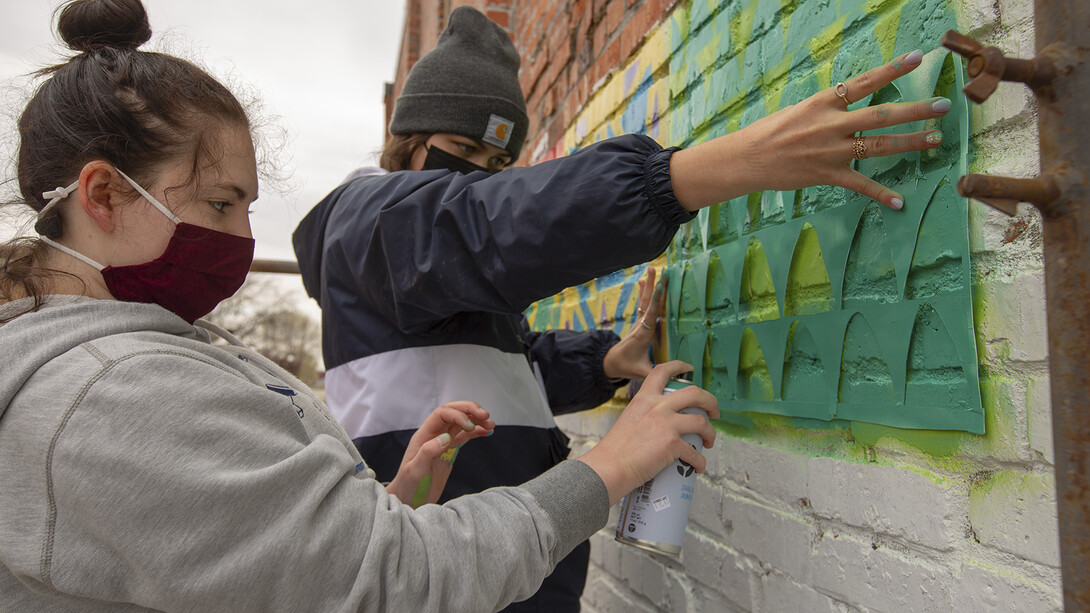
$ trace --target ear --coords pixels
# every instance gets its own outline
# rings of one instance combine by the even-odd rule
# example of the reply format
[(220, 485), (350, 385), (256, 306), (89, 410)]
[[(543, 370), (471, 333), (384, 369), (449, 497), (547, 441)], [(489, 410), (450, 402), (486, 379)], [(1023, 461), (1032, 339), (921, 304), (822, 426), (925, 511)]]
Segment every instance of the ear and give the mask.
[(102, 160), (96, 160), (87, 163), (80, 172), (78, 190), (80, 205), (85, 214), (98, 225), (103, 232), (111, 233), (116, 226), (117, 207), (121, 201), (120, 187), (121, 177), (110, 163)]

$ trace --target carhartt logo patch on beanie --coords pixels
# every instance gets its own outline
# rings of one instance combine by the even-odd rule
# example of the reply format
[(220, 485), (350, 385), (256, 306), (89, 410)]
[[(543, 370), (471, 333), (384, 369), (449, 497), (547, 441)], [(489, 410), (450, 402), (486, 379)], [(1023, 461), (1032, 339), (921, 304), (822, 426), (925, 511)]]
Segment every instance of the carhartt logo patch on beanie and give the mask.
[(505, 149), (513, 158), (517, 158), (526, 137), (528, 126), (525, 100), (518, 80), (519, 56), (508, 34), (500, 26), (472, 7), (463, 6), (454, 10), (434, 49), (419, 59), (408, 75), (401, 94), (397, 100), (390, 128), (391, 134), (448, 133), (463, 135)]

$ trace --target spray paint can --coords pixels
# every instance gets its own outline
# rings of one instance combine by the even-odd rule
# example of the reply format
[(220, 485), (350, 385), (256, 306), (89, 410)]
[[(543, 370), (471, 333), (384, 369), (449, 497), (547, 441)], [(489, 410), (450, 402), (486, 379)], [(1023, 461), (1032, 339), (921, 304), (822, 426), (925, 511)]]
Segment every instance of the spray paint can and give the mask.
[[(674, 557), (679, 556), (688, 519), (696, 482), (695, 468), (680, 460), (676, 460), (651, 480), (629, 493), (623, 500), (615, 538), (619, 542), (656, 553)], [(692, 384), (686, 380), (673, 379), (665, 386), (664, 395)], [(703, 448), (702, 438), (696, 433), (681, 436), (685, 441), (699, 451)], [(680, 410), (681, 413), (698, 414), (707, 418), (707, 413), (700, 408), (691, 407)]]

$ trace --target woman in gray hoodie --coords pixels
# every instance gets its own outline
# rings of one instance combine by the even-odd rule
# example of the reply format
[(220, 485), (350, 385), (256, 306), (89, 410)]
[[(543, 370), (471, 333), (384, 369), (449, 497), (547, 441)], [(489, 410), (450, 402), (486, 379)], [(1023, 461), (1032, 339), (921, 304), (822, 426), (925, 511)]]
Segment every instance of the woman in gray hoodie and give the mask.
[(702, 471), (705, 461), (679, 435), (698, 431), (709, 447), (715, 435), (707, 420), (677, 412), (692, 405), (718, 416), (715, 398), (695, 387), (662, 397), (666, 380), (692, 368), (677, 361), (657, 366), (610, 433), (591, 451), (519, 487), (497, 488), (437, 505), (435, 501), (449, 471), (443, 452), (494, 427), (486, 411), (472, 402), (451, 402), (435, 410), (421, 428), (391, 484), (378, 483), (344, 431), (305, 384), (200, 317), (240, 287), (254, 253), (247, 211), (259, 190), (254, 149), (245, 110), (221, 84), (187, 61), (138, 49), (151, 35), (140, 0), (76, 0), (62, 10), (57, 28), (75, 56), (42, 72), (47, 77), (20, 117), (18, 181), (23, 201), (37, 212), (36, 237), (0, 245), (0, 427), (0, 602), (10, 611), (355, 611), (492, 611), (529, 596), (568, 551), (606, 524), (609, 506), (679, 457)]

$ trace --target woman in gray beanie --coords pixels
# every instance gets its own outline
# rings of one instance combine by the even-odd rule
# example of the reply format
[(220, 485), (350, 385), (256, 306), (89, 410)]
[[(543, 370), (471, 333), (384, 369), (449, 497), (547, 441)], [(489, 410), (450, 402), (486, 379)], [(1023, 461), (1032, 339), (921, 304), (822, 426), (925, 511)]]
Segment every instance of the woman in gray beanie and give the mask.
[[(840, 185), (898, 209), (902, 197), (850, 168), (852, 159), (933, 148), (942, 144), (939, 131), (859, 138), (857, 132), (941, 116), (950, 106), (933, 101), (885, 105), (883, 116), (845, 108), (919, 66), (923, 53), (915, 51), (723, 137), (687, 149), (665, 148), (644, 135), (628, 135), (602, 141), (564, 158), (496, 173), (517, 160), (529, 126), (517, 77), (519, 57), (507, 33), (475, 9), (455, 9), (436, 47), (413, 67), (397, 102), (381, 164), (387, 173), (355, 177), (333, 190), (301, 223), (292, 237), (307, 291), (322, 306), (327, 401), (380, 479), (392, 477), (414, 427), (425, 417), (420, 409), (450, 398), (472, 398), (488, 409), (496, 422), (495, 434), (462, 449), (443, 499), (532, 479), (568, 456), (567, 439), (554, 424), (553, 415), (590, 409), (606, 401), (626, 379), (644, 377), (652, 369), (646, 353), (662, 303), (661, 283), (651, 298), (651, 275), (639, 299), (644, 318), (624, 340), (607, 330), (530, 332), (521, 313), (534, 302), (572, 286), (655, 259), (697, 209), (764, 189), (791, 190), (818, 184)], [(563, 560), (532, 599), (507, 610), (578, 611), (590, 551), (585, 543)]]

